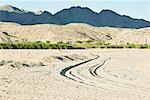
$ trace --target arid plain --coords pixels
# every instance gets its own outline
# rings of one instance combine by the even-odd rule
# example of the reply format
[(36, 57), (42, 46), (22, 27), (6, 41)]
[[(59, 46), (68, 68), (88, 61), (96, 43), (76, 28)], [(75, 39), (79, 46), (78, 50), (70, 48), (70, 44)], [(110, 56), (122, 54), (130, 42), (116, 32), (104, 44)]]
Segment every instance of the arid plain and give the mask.
[(1, 49), (0, 52), (0, 99), (3, 100), (149, 100), (150, 96), (150, 50), (148, 49), (96, 49), (74, 50), (5, 50)]

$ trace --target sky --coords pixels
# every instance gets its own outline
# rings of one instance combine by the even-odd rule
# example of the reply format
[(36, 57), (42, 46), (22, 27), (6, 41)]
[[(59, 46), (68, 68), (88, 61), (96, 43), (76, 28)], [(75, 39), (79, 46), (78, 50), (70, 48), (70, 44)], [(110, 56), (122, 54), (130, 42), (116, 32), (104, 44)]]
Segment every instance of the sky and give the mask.
[(16, 7), (30, 11), (34, 11), (35, 12), (40, 10), (45, 11), (45, 10), (50, 12), (50, 13), (54, 14), (59, 11), (65, 8), (70, 8), (72, 6), (76, 6), (87, 7), (94, 11), (99, 13), (101, 10), (105, 9), (109, 9), (114, 11), (118, 13), (119, 14), (123, 15), (127, 15), (133, 18), (144, 19), (148, 21), (150, 21), (150, 0), (0, 0), (0, 6), (8, 4)]

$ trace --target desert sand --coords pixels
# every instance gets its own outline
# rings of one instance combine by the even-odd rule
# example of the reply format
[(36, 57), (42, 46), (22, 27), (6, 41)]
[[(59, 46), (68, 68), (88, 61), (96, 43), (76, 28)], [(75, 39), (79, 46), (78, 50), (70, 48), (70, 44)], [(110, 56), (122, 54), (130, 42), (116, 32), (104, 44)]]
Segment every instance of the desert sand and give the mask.
[(139, 49), (87, 49), (85, 50), (0, 50), (0, 100), (149, 100), (150, 96), (150, 51), (147, 49), (143, 50)]
[(1, 42), (28, 41), (32, 42), (35, 41), (42, 41), (61, 42), (59, 41), (67, 42), (69, 41), (70, 42), (92, 40), (103, 40), (111, 43), (112, 44), (126, 43), (143, 44), (149, 44), (150, 42), (150, 28), (133, 29), (125, 28), (120, 28), (102, 27), (95, 27), (87, 24), (77, 23), (73, 23), (65, 25), (44, 24), (30, 25), (21, 25), (14, 23), (9, 23), (1, 22), (0, 25), (0, 42)]

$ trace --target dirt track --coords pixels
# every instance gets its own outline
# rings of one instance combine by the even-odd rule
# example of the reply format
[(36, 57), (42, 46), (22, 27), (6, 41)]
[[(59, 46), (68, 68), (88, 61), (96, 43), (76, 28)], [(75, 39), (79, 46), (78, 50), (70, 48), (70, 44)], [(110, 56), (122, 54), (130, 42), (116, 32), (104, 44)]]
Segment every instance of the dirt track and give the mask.
[(149, 50), (129, 49), (112, 50), (112, 49), (91, 49), (87, 50), (1, 50), (0, 53), (0, 99), (3, 100), (149, 100), (150, 96), (150, 52)]

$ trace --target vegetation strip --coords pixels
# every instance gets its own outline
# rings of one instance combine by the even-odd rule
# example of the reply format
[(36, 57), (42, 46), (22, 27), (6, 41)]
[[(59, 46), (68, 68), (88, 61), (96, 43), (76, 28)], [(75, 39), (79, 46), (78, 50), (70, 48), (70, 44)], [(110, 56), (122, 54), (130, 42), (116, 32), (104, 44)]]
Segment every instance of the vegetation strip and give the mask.
[(148, 48), (146, 49), (150, 48), (150, 44), (129, 44), (131, 43), (124, 44), (120, 44), (116, 45), (100, 41), (78, 41), (73, 43), (69, 42), (63, 43), (65, 42), (50, 43), (49, 41), (45, 42), (38, 41), (36, 42), (6, 42), (0, 43), (0, 49), (79, 49), (94, 48), (115, 48), (113, 49), (118, 48), (137, 48), (144, 49)]

